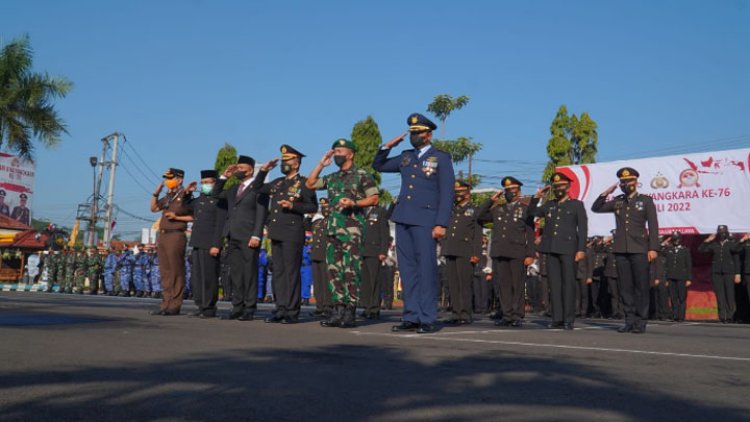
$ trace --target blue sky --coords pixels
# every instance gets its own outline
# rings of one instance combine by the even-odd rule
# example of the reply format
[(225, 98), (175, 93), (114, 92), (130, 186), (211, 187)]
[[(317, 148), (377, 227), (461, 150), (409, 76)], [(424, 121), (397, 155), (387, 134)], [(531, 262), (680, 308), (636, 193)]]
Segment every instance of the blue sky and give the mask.
[[(515, 160), (511, 163), (476, 162), (475, 172), (486, 176), (484, 186), (499, 182), (491, 176), (515, 175), (535, 186), (544, 165), (550, 123), (561, 103), (572, 113), (588, 112), (599, 125), (599, 161), (710, 149), (750, 147), (750, 1), (317, 1), (130, 1), (126, 2), (5, 0), (0, 5), (0, 37), (4, 42), (27, 32), (35, 51), (35, 69), (66, 76), (76, 84), (72, 93), (57, 105), (71, 132), (55, 150), (38, 149), (34, 215), (71, 225), (77, 203), (86, 201), (93, 181), (87, 157), (100, 154), (102, 136), (117, 130), (126, 133), (131, 156), (118, 171), (115, 202), (132, 214), (148, 217), (148, 195), (159, 180), (152, 175), (172, 166), (185, 168), (190, 179), (213, 164), (216, 151), (225, 141), (261, 161), (277, 155), (279, 144), (290, 143), (311, 157), (302, 164), (306, 174), (335, 138), (349, 137), (353, 123), (372, 114), (386, 140), (404, 131), (407, 114), (424, 110), (435, 94), (470, 95), (471, 103), (448, 118), (447, 137), (469, 136), (484, 144), (480, 160)], [(120, 214), (118, 231), (136, 230), (145, 223)], [(398, 178), (385, 176), (383, 185), (395, 193), (399, 186)], [(148, 166), (141, 165), (134, 152), (141, 154)]]

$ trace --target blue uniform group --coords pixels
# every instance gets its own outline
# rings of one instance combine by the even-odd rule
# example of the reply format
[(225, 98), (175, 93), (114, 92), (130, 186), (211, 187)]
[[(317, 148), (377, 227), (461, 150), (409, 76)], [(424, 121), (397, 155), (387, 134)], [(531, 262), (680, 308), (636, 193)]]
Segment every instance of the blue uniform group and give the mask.
[[(405, 150), (399, 156), (388, 158), (390, 148), (384, 147), (379, 150), (373, 161), (373, 168), (377, 171), (385, 173), (400, 173), (402, 186), (391, 219), (396, 225), (396, 235), (397, 255), (403, 288), (404, 304), (403, 322), (429, 326), (435, 323), (437, 316), (437, 288), (438, 284), (436, 242), (432, 234), (434, 226), (448, 227), (450, 219), (454, 196), (453, 187), (455, 179), (453, 166), (449, 155), (428, 144), (419, 148)], [(411, 133), (435, 130), (436, 126), (425, 117), (416, 113), (408, 117)]]

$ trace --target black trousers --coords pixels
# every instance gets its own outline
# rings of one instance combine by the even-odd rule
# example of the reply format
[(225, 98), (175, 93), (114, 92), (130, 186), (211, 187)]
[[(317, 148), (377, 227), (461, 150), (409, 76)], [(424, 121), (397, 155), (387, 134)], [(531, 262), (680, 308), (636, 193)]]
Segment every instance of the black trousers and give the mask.
[(475, 313), (484, 314), (488, 312), (489, 305), (490, 283), (486, 279), (486, 275), (482, 273), (478, 275), (476, 273), (473, 277), (473, 309)]
[(300, 311), (301, 301), (301, 277), (300, 272), (302, 256), (303, 242), (284, 241), (272, 240), (273, 274), (273, 292), (276, 305), (276, 309), (274, 313), (276, 317), (292, 319), (298, 319)]
[(589, 286), (586, 282), (586, 278), (582, 279), (577, 279), (576, 287), (576, 314), (579, 316), (584, 317), (588, 314), (589, 304)]
[(469, 257), (446, 256), (446, 264), (445, 269), (447, 277), (448, 287), (454, 318), (468, 321), (472, 320), (472, 305), (474, 265), (470, 261)]
[(670, 297), (669, 288), (665, 284), (666, 280), (660, 280), (659, 285), (654, 286), (654, 295), (655, 315), (657, 319), (669, 319), (672, 315), (672, 311), (669, 305), (669, 295)]
[(192, 252), (192, 273), (191, 271), (193, 296), (196, 305), (200, 312), (207, 314), (215, 314), (218, 297), (219, 258), (211, 256), (208, 249), (194, 248)]
[(231, 285), (233, 312), (254, 313), (257, 308), (258, 268), (259, 248), (249, 248), (247, 239), (230, 239), (229, 244), (230, 281)]
[(552, 254), (547, 254), (547, 276), (549, 285), (552, 316), (554, 322), (574, 323), (576, 312), (576, 280), (575, 276), (576, 272), (576, 264), (574, 259), (574, 255)]
[(499, 290), (499, 298), (503, 312), (503, 320), (508, 321), (512, 321), (521, 320), (524, 316), (525, 312), (524, 307), (524, 287), (525, 271), (522, 259), (509, 258), (503, 257), (493, 257), (493, 272), (497, 275)]
[(377, 256), (365, 256), (362, 263), (361, 270), (360, 301), (360, 305), (367, 314), (379, 314), (380, 308), (381, 279), (380, 275), (382, 263)]
[(312, 261), (313, 281), (313, 287), (316, 306), (316, 311), (325, 312), (332, 310), (331, 293), (328, 287), (328, 283), (327, 279), (328, 275), (326, 261)]
[(394, 292), (395, 266), (385, 265), (381, 268), (380, 274), (381, 278), (381, 291), (383, 303), (383, 307), (387, 309), (391, 309), (393, 305), (394, 296)]
[(732, 320), (736, 310), (734, 278), (734, 274), (712, 273), (712, 283), (716, 296), (718, 312), (720, 320)]
[(686, 280), (669, 279), (669, 290), (671, 302), (672, 316), (675, 321), (685, 321), (687, 291)]
[(610, 312), (609, 316), (614, 317), (623, 318), (623, 310), (622, 299), (620, 294), (619, 283), (617, 278), (613, 277), (606, 277), (607, 287), (607, 291), (609, 295), (610, 307)]
[(599, 317), (601, 316), (601, 282), (597, 279), (593, 279), (590, 286), (591, 298), (591, 306), (593, 309), (593, 314)]
[(622, 301), (626, 324), (645, 328), (648, 319), (649, 307), (649, 291), (650, 287), (649, 276), (649, 265), (647, 254), (643, 253), (633, 253), (625, 254), (619, 253), (615, 255), (618, 274), (619, 289)]

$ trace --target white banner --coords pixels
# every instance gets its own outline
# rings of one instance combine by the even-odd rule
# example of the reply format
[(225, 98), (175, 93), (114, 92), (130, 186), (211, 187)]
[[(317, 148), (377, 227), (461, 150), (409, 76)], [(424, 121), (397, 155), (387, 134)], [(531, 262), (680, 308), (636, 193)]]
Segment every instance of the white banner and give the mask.
[[(726, 224), (731, 232), (750, 232), (750, 153), (750, 149), (731, 150), (659, 157), (562, 167), (557, 169), (572, 178), (571, 196), (583, 201), (588, 212), (589, 235), (608, 235), (615, 224), (614, 214), (596, 214), (590, 211), (592, 204), (600, 194), (613, 184), (618, 183), (616, 171), (625, 166), (635, 168), (640, 174), (638, 191), (653, 198), (657, 209), (661, 235), (676, 230), (691, 234), (715, 233), (718, 224)], [(619, 187), (612, 196), (621, 194)]]
[(31, 225), (31, 211), (32, 195), (34, 187), (35, 171), (35, 165), (33, 162), (24, 160), (9, 154), (0, 152), (0, 213), (27, 225)]

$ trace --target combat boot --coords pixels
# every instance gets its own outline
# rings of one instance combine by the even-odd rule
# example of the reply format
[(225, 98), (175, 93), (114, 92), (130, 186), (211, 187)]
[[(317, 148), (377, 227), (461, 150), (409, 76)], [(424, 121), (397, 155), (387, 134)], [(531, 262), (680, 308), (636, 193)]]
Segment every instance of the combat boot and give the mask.
[(336, 305), (334, 309), (331, 314), (330, 318), (320, 321), (321, 326), (326, 327), (341, 327), (343, 316), (344, 318), (345, 307), (341, 305)]
[(343, 318), (340, 324), (340, 328), (352, 328), (356, 327), (355, 318), (356, 308), (352, 305), (346, 307), (343, 314)]

